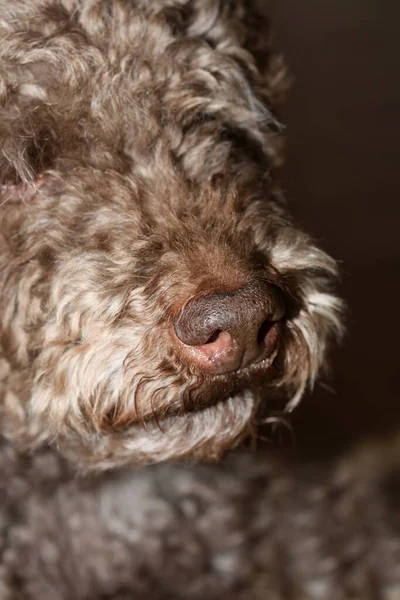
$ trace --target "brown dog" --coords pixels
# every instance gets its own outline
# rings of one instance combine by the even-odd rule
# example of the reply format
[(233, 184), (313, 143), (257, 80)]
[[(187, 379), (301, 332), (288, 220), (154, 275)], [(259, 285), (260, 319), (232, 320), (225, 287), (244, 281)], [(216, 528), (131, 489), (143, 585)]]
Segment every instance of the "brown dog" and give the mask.
[(286, 395), (292, 408), (319, 372), (329, 340), (340, 332), (340, 303), (331, 292), (336, 264), (292, 224), (272, 176), (280, 127), (270, 108), (282, 82), (270, 56), (264, 69), (260, 61), (263, 24), (243, 0), (34, 0), (1, 1), (0, 157), (1, 189), (1, 338), (3, 431), (24, 448), (52, 442), (83, 467), (107, 468), (122, 464), (141, 464), (184, 456), (215, 459), (253, 430), (259, 405), (267, 409), (269, 394)]
[[(292, 409), (323, 366), (330, 341), (341, 333), (340, 302), (334, 294), (336, 264), (293, 225), (274, 179), (282, 130), (272, 111), (284, 85), (279, 61), (267, 51), (265, 23), (247, 0), (0, 0), (0, 418), (0, 600), (287, 600), (374, 599), (399, 597), (398, 477), (391, 476), (381, 484), (360, 475), (360, 459), (302, 468), (239, 451), (216, 466), (153, 465), (141, 470), (111, 468), (183, 458), (215, 459), (257, 429), (277, 395)], [(108, 472), (93, 478), (76, 479), (76, 469)], [(381, 473), (388, 448), (371, 471)]]

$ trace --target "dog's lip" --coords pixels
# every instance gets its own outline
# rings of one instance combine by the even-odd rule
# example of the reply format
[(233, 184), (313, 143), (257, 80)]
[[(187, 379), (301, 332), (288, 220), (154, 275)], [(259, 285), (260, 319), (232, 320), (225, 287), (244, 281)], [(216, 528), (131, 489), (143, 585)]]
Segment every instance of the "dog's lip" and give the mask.
[(162, 415), (155, 415), (157, 421), (161, 418), (169, 416), (183, 417), (185, 413), (200, 413), (217, 404), (225, 401), (239, 393), (245, 390), (260, 388), (267, 377), (279, 352), (279, 347), (277, 347), (272, 354), (256, 363), (229, 373), (223, 374), (208, 374), (203, 376), (203, 380), (198, 389), (196, 389), (190, 401), (186, 403), (183, 412), (181, 403), (170, 405), (167, 411), (164, 411)]
[(222, 403), (247, 390), (259, 390), (263, 382), (267, 380), (279, 351), (279, 343), (272, 353), (267, 357), (246, 367), (227, 373), (222, 374), (202, 373), (201, 380), (199, 386), (194, 388), (190, 396), (183, 406), (179, 396), (166, 407), (159, 411), (157, 409), (141, 416), (141, 419), (136, 415), (131, 424), (140, 424), (144, 427), (147, 422), (161, 423), (166, 419), (172, 417), (183, 417), (188, 413), (201, 413), (217, 404)]
[(217, 380), (230, 377), (239, 378), (245, 378), (254, 375), (263, 374), (267, 372), (272, 365), (278, 353), (279, 349), (279, 345), (278, 343), (272, 353), (268, 356), (260, 360), (245, 367), (241, 368), (221, 374), (212, 374), (209, 376), (211, 380), (213, 379)]

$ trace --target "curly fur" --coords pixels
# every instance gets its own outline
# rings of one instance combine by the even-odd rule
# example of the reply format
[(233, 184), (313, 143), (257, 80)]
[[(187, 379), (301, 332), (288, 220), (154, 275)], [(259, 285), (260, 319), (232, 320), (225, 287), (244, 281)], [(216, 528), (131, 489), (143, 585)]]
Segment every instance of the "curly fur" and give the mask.
[[(279, 393), (293, 408), (324, 362), (328, 342), (340, 332), (340, 302), (332, 293), (336, 264), (292, 224), (272, 175), (279, 158), (281, 127), (271, 109), (284, 88), (284, 69), (273, 55), (265, 56), (265, 24), (243, 0), (16, 0), (0, 0), (0, 140), (1, 207), (0, 243), (2, 423), (7, 436), (25, 448), (52, 443), (83, 467), (106, 468), (123, 464), (142, 464), (185, 456), (214, 459), (253, 431), (259, 405), (268, 408), (268, 395)], [(287, 306), (279, 354), (261, 387), (251, 369), (237, 377), (208, 378), (183, 361), (171, 339), (172, 320), (188, 298), (245, 284), (256, 273), (261, 273), (282, 290)]]
[(400, 579), (400, 540), (398, 526), (399, 476), (384, 471), (383, 464), (394, 448), (386, 447), (383, 452), (369, 452), (361, 459), (357, 454), (335, 461), (310, 464), (272, 460), (270, 456), (235, 453), (220, 465), (187, 467), (156, 465), (138, 471), (126, 469), (105, 474), (100, 478), (79, 480), (72, 477), (65, 462), (49, 450), (38, 452), (33, 457), (19, 456), (9, 448), (0, 451), (0, 489), (3, 499), (0, 526), (0, 597), (4, 600), (189, 600), (351, 600), (355, 598), (374, 600), (398, 598)]

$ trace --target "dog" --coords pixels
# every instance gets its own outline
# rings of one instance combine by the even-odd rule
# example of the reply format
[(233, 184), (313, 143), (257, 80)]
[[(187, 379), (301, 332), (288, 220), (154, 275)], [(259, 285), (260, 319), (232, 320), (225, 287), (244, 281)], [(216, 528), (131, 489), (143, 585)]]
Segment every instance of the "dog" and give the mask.
[(293, 408), (323, 363), (329, 341), (341, 330), (340, 302), (332, 292), (337, 265), (293, 225), (272, 178), (280, 127), (269, 106), (279, 73), (261, 72), (252, 53), (257, 42), (247, 6), (241, 2), (123, 1), (22, 1), (2, 4), (1, 171), (2, 176), (1, 265), (3, 422), (5, 433), (26, 448), (49, 442), (84, 468), (105, 469), (128, 464), (140, 465), (181, 457), (215, 459), (252, 432), (257, 408), (278, 390)]
[[(202, 466), (181, 474), (178, 467), (148, 466), (142, 475), (126, 469), (174, 460), (215, 461), (248, 438), (257, 438), (257, 426), (266, 420), (277, 397), (292, 410), (323, 369), (330, 344), (342, 334), (342, 304), (336, 294), (337, 265), (291, 219), (274, 173), (281, 162), (282, 128), (274, 110), (285, 88), (285, 67), (270, 49), (265, 21), (250, 1), (238, 0), (1, 0), (0, 43), (0, 238), (1, 340), (0, 355), (2, 456), (8, 511), (20, 505), (21, 514), (7, 517), (32, 540), (43, 541), (43, 565), (35, 564), (36, 577), (5, 568), (3, 598), (106, 598), (113, 578), (101, 580), (100, 554), (96, 552), (97, 592), (67, 569), (52, 588), (42, 573), (61, 559), (62, 547), (44, 540), (47, 524), (55, 532), (57, 518), (71, 520), (75, 510), (86, 517), (72, 525), (89, 539), (96, 512), (70, 507), (49, 518), (26, 517), (33, 510), (45, 510), (44, 489), (54, 498), (75, 489), (80, 502), (98, 497), (91, 486), (100, 485), (104, 502), (109, 489), (122, 489), (121, 505), (135, 510), (140, 497), (154, 514), (154, 528), (175, 533), (173, 507), (158, 510), (157, 478), (174, 477), (172, 497), (198, 483), (201, 497)], [(178, 593), (187, 598), (218, 590), (191, 570), (198, 552), (191, 548), (175, 557), (175, 570), (192, 581)], [(141, 592), (140, 564), (148, 573), (149, 563), (142, 559), (135, 574), (135, 587), (112, 591), (113, 598), (168, 597), (151, 575)], [(99, 484), (70, 482), (71, 473), (97, 473), (110, 471)], [(12, 542), (4, 564), (16, 564), (10, 556), (24, 556), (24, 541)], [(79, 572), (80, 553), (67, 546), (64, 555)], [(220, 568), (222, 592), (225, 572), (234, 573), (233, 562), (223, 556)], [(127, 504), (122, 480), (135, 481), (132, 504)], [(219, 486), (221, 511), (231, 493), (228, 475), (226, 492)], [(149, 534), (147, 551), (156, 553), (157, 539)], [(219, 530), (227, 544), (231, 525), (223, 524)], [(265, 586), (253, 594), (234, 597), (265, 598)], [(103, 535), (103, 558), (113, 551)], [(203, 522), (189, 501), (187, 514)], [(163, 572), (163, 560), (155, 558), (154, 571)], [(90, 547), (82, 544), (82, 565)], [(206, 503), (214, 500), (204, 487)], [(62, 577), (69, 581), (64, 593)]]

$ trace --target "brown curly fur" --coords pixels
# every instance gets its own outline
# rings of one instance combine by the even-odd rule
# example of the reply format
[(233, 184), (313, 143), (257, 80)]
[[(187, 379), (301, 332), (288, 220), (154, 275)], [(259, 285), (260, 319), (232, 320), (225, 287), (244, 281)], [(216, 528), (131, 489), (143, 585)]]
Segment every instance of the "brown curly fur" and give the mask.
[[(336, 461), (307, 464), (236, 452), (227, 460), (217, 465), (184, 467), (157, 464), (138, 471), (125, 469), (104, 474), (98, 479), (76, 480), (58, 454), (44, 450), (31, 457), (19, 456), (9, 447), (0, 451), (0, 491), (2, 498), (0, 529), (0, 596), (2, 600), (201, 600), (366, 600), (397, 600), (400, 581), (400, 543), (398, 509), (400, 488), (398, 474), (382, 475), (384, 459), (394, 449), (386, 446), (384, 454), (368, 453), (362, 458), (356, 454)], [(373, 468), (373, 455), (378, 461)]]

